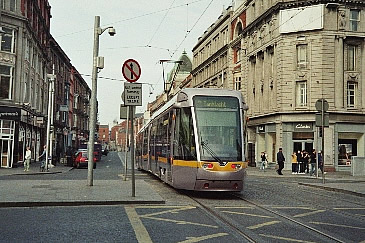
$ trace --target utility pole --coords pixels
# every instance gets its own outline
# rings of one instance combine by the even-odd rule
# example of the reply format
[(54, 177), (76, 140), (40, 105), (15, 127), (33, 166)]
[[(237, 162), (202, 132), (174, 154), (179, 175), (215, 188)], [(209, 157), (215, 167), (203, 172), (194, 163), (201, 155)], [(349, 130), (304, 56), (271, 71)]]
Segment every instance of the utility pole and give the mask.
[(51, 133), (53, 133), (53, 131), (51, 131), (51, 122), (53, 127), (53, 103), (54, 91), (55, 73), (55, 69), (53, 64), (53, 69), (52, 74), (47, 74), (47, 77), (49, 81), (49, 92), (48, 103), (47, 122), (47, 128), (46, 147), (46, 156), (45, 160), (46, 160), (45, 168), (48, 172), (49, 168), (49, 157), (52, 152), (50, 149), (52, 142), (52, 137)]
[(128, 147), (129, 139), (129, 114), (130, 106), (127, 106), (127, 111), (126, 128), (126, 136), (125, 141), (126, 139), (125, 150), (125, 160), (124, 177), (124, 181), (126, 181), (127, 175), (127, 165), (128, 157), (128, 153), (129, 145)]
[(95, 136), (96, 120), (97, 110), (96, 112), (97, 94), (97, 81), (98, 69), (102, 69), (104, 67), (103, 58), (98, 56), (99, 54), (99, 37), (107, 28), (110, 36), (115, 36), (115, 29), (112, 27), (100, 28), (100, 16), (95, 16), (94, 29), (94, 38), (93, 57), (92, 80), (92, 85), (90, 105), (89, 133), (88, 150), (88, 186), (93, 186), (93, 180), (94, 150), (94, 144)]

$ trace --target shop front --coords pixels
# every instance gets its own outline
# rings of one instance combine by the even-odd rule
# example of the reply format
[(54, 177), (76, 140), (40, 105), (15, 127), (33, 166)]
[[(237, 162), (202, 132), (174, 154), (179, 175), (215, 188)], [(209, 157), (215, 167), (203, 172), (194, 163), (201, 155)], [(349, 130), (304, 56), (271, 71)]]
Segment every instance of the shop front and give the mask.
[(10, 168), (13, 166), (14, 144), (16, 133), (16, 124), (20, 119), (21, 110), (19, 108), (11, 107), (0, 106), (0, 158), (1, 162), (0, 164), (1, 168)]
[(365, 155), (364, 150), (365, 152), (365, 134), (364, 136), (365, 130), (365, 125), (361, 124), (344, 124), (338, 123), (335, 127), (335, 135), (336, 139), (335, 148), (336, 153), (335, 154), (335, 159), (337, 162), (335, 165), (337, 171), (350, 171), (351, 169), (352, 157), (357, 156), (364, 157)]

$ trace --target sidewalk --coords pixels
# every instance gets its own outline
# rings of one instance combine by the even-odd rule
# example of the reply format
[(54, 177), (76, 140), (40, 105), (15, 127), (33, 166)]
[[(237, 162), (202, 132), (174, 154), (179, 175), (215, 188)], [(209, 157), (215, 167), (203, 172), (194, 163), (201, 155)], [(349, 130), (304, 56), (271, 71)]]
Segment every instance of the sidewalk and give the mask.
[[(43, 175), (59, 173), (66, 173), (74, 168), (58, 164), (57, 166), (50, 168), (48, 172), (39, 172), (39, 163), (31, 164), (30, 172), (25, 172), (23, 167), (8, 169), (0, 169), (0, 207), (29, 207), (52, 206), (69, 206), (92, 205), (109, 205), (132, 204), (164, 204), (165, 202), (158, 193), (154, 191), (152, 187), (142, 179), (136, 179), (135, 184), (135, 197), (132, 197), (132, 182), (129, 178), (127, 181), (121, 180), (93, 180), (93, 186), (88, 186), (87, 179), (83, 180), (53, 180), (48, 176), (43, 176), (48, 179), (34, 180), (34, 175)], [(19, 175), (24, 176), (24, 179), (19, 179)]]
[(289, 178), (296, 179), (296, 181), (299, 185), (315, 187), (327, 190), (340, 192), (357, 195), (358, 196), (365, 197), (365, 176), (351, 176), (351, 174), (346, 172), (327, 172), (324, 176), (325, 179), (323, 184), (322, 174), (320, 172), (318, 179), (314, 176), (309, 176), (309, 174), (292, 174), (292, 172), (288, 170), (282, 170), (283, 175), (278, 175), (275, 169), (273, 168), (266, 169), (265, 172), (259, 169), (259, 167), (248, 167), (247, 172), (248, 176), (276, 177), (281, 178)]

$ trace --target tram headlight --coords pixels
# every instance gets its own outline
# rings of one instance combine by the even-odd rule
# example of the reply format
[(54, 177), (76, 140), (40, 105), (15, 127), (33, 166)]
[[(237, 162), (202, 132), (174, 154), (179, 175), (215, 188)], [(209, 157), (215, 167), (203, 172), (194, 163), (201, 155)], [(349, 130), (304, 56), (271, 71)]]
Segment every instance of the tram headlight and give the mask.
[(237, 169), (237, 170), (241, 168), (241, 164), (231, 164), (231, 168), (236, 169)]

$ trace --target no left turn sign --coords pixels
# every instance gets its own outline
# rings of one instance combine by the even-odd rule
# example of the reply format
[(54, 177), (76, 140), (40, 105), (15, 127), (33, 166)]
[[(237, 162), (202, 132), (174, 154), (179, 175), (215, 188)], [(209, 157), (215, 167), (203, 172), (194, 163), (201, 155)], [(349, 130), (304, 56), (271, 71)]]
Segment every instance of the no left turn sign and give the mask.
[(132, 59), (127, 59), (129, 60), (125, 61), (122, 67), (122, 73), (125, 79), (129, 82), (135, 82), (139, 79), (141, 74), (141, 70), (140, 66), (136, 60)]

